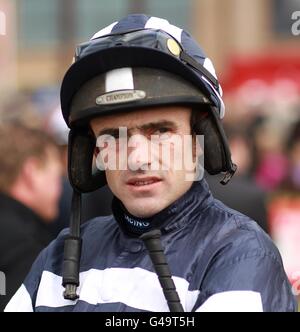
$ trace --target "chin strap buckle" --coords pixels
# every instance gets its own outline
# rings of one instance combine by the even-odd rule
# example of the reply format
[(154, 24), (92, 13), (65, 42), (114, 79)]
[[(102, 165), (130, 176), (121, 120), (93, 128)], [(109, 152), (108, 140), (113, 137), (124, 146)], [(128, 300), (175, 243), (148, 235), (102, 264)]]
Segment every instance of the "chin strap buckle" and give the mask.
[(63, 293), (64, 300), (65, 299), (74, 301), (79, 298), (78, 294), (76, 293), (77, 287), (77, 285), (73, 284), (66, 284), (65, 287), (65, 291)]
[(233, 163), (232, 162), (231, 169), (226, 172), (224, 178), (219, 182), (223, 185), (226, 185), (231, 179), (232, 177), (235, 173), (237, 169), (237, 165)]

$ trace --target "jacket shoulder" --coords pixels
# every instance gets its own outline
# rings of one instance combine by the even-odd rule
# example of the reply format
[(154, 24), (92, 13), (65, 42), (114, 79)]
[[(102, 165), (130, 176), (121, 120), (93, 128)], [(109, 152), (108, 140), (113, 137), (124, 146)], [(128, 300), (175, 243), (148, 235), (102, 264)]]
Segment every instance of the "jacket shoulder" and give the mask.
[(235, 210), (228, 207), (218, 200), (214, 200), (214, 201), (210, 208), (210, 213), (216, 217), (217, 223), (216, 232), (223, 241), (226, 242), (234, 243), (236, 247), (240, 247), (241, 252), (245, 252), (254, 250), (258, 253), (273, 253), (274, 258), (277, 258), (281, 261), (279, 253), (270, 236), (259, 226), (257, 222), (245, 215)]
[[(211, 222), (213, 223), (209, 237), (210, 242), (207, 246), (207, 251), (200, 260), (197, 271), (194, 276), (194, 281), (198, 283), (197, 288), (201, 290), (201, 295), (199, 298), (198, 305), (213, 295), (225, 292), (238, 291), (254, 292), (258, 294), (261, 299), (261, 304), (264, 311), (294, 311), (296, 307), (295, 302), (288, 279), (285, 273), (280, 253), (270, 237), (260, 227), (257, 223), (248, 217), (226, 206), (217, 200), (211, 204), (209, 215), (214, 218)], [(204, 263), (206, 267), (204, 275), (201, 267)]]

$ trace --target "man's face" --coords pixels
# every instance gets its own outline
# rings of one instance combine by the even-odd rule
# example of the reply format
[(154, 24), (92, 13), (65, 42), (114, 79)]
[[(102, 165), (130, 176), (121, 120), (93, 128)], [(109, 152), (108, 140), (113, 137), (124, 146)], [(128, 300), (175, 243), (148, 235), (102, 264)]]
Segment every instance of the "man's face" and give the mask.
[(40, 215), (45, 221), (51, 221), (58, 216), (58, 205), (62, 190), (62, 165), (59, 154), (57, 151), (50, 147), (46, 157), (43, 163), (39, 162), (36, 165), (34, 177), (32, 187), (32, 191), (36, 197), (34, 209), (36, 213)]
[[(105, 171), (108, 185), (116, 197), (120, 199), (130, 213), (138, 217), (149, 217), (167, 207), (185, 193), (192, 186), (191, 174), (195, 168), (195, 159), (193, 159), (193, 145), (191, 139), (191, 133), (190, 122), (191, 112), (190, 108), (181, 106), (173, 106), (171, 107), (160, 107), (100, 117), (93, 119), (90, 124), (97, 139), (97, 149), (96, 156), (106, 163), (111, 156), (115, 163), (110, 164)], [(98, 141), (104, 135), (108, 135), (115, 144), (110, 145), (110, 140)], [(111, 169), (112, 164), (118, 169)]]

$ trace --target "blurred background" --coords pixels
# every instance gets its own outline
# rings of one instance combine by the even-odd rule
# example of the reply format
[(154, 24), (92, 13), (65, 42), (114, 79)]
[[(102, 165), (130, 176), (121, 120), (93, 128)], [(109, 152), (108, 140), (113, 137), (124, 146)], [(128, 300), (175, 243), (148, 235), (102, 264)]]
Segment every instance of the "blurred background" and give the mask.
[[(240, 169), (228, 186), (224, 188), (219, 183), (220, 178), (207, 176), (212, 192), (225, 203), (255, 219), (273, 238), (282, 254), (285, 268), (297, 296), (300, 291), (300, 242), (300, 0), (86, 0), (0, 0), (0, 122), (2, 126), (15, 121), (47, 133), (56, 143), (61, 154), (62, 171), (61, 193), (54, 203), (58, 206), (57, 213), (46, 223), (52, 238), (68, 223), (71, 191), (66, 178), (66, 148), (68, 131), (60, 116), (59, 90), (62, 77), (71, 63), (75, 45), (87, 40), (97, 31), (129, 13), (143, 13), (168, 19), (171, 23), (189, 30), (198, 41), (213, 62), (223, 89), (226, 111), (224, 122), (234, 160)], [(85, 195), (83, 205), (83, 221), (100, 214), (105, 215), (110, 214), (111, 193), (106, 188), (96, 193)], [(0, 258), (0, 271), (5, 271), (9, 263)], [(12, 190), (6, 190), (5, 195), (12, 196)], [(0, 223), (2, 222), (0, 206)]]

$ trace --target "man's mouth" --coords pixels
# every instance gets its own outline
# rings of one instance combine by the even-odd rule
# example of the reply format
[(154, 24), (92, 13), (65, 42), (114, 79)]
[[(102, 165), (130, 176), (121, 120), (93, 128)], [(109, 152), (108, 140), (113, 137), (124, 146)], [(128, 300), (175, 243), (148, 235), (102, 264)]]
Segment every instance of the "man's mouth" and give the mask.
[(151, 185), (158, 182), (161, 182), (162, 180), (156, 177), (149, 177), (145, 178), (136, 178), (130, 179), (127, 183), (128, 185), (136, 187), (147, 186)]

